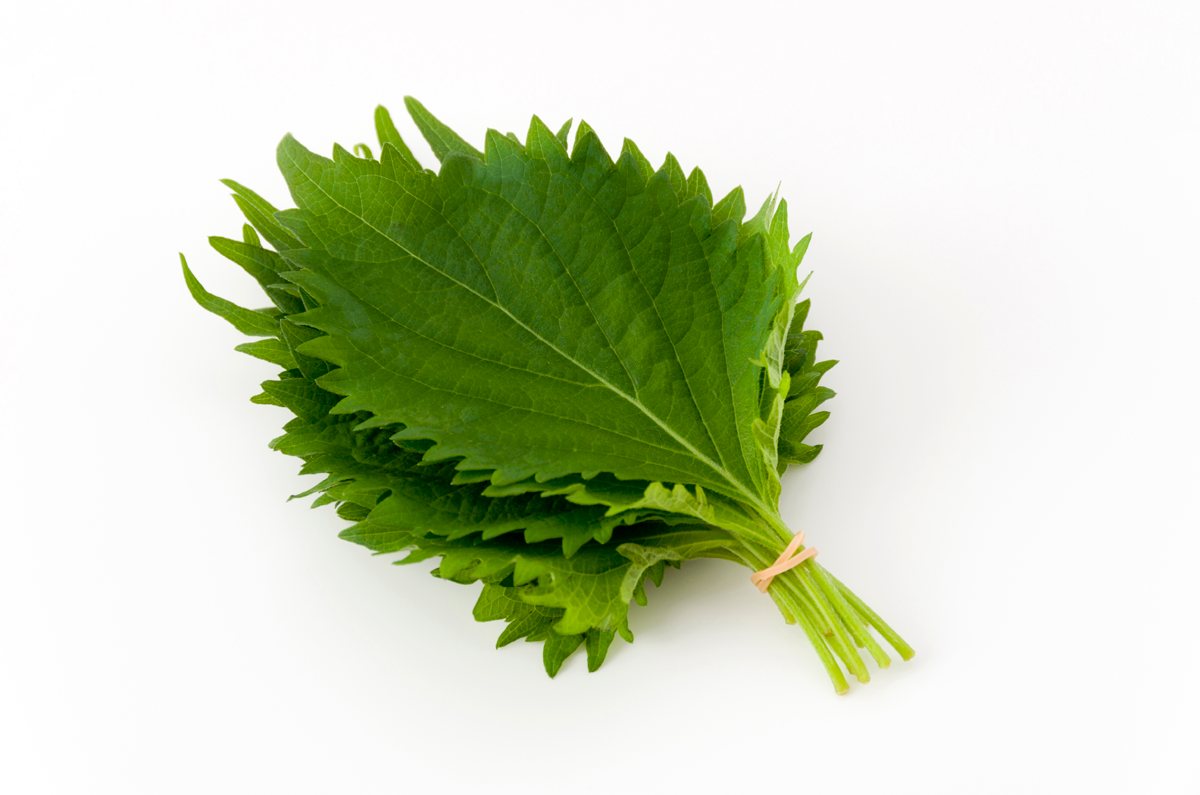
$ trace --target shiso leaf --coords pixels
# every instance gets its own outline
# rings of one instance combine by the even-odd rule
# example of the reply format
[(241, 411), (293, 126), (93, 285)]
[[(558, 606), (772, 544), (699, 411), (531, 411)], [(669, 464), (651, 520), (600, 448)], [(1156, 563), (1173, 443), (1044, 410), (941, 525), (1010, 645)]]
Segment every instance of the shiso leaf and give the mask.
[[(464, 154), (482, 160), (484, 156), (456, 133), (433, 116), (422, 104), (412, 97), (405, 97), (405, 104), (413, 120), (433, 151), (438, 160), (444, 164), (450, 155), (456, 153)], [(413, 160), (410, 152), (407, 159)]]
[(279, 322), (266, 315), (254, 310), (246, 309), (206, 291), (188, 267), (186, 260), (181, 254), (181, 261), (186, 283), (194, 299), (205, 309), (225, 319), (240, 332), (249, 336), (276, 337), (280, 335)]
[[(702, 207), (680, 207), (665, 171), (644, 184), (636, 166), (605, 166), (606, 156), (585, 139), (571, 160), (519, 147), (500, 134), (489, 133), (486, 161), (447, 159), (438, 177), (395, 170), (347, 155), (330, 162), (286, 137), (279, 162), (299, 207), (278, 217), (311, 247), (284, 255), (297, 268), (287, 276), (320, 304), (297, 319), (326, 333), (301, 349), (340, 368), (321, 379), (322, 387), (344, 396), (338, 412), (368, 411), (383, 421), (405, 424), (404, 437), (433, 440), (428, 458), (462, 458), (464, 468), (494, 470), (494, 483), (606, 470), (619, 478), (695, 484), (769, 511), (770, 478), (751, 427), (759, 412), (759, 370), (750, 362), (762, 349), (779, 305), (775, 290), (779, 274), (765, 260), (761, 235), (736, 246), (737, 229), (729, 223), (713, 229)], [(558, 226), (535, 221), (545, 215), (558, 219)], [(402, 364), (381, 369), (381, 356)], [(421, 361), (438, 362), (436, 367), (408, 367)], [(420, 298), (433, 291), (437, 302)]]
[(376, 107), (375, 116), (375, 125), (381, 149), (381, 159), (386, 145), (394, 146), (401, 156), (413, 166), (419, 168), (419, 164), (416, 158), (403, 140), (392, 120), (389, 111), (381, 105)]
[[(279, 162), (297, 208), (279, 211), (246, 187), (226, 179), (247, 219), (242, 242), (214, 236), (212, 246), (255, 278), (275, 306), (247, 310), (207, 292), (183, 262), (185, 279), (195, 301), (258, 340), (237, 349), (286, 368), (251, 401), (285, 407), (295, 415), (271, 447), (303, 459), (302, 473), (326, 476), (305, 492), (352, 524), (341, 535), (380, 554), (404, 552), (403, 564), (440, 557), (434, 576), (455, 583), (483, 582), (474, 617), (507, 622), (496, 645), (543, 641), (543, 663), (550, 677), (582, 645), (591, 671), (599, 668), (617, 634), (630, 643), (629, 607), (647, 604), (646, 580), (661, 586), (666, 568), (703, 556), (763, 569), (791, 536), (778, 514), (779, 474), (790, 464), (810, 462), (822, 449), (803, 440), (829, 416), (815, 410), (835, 394), (819, 382), (835, 361), (815, 362), (820, 333), (804, 329), (810, 302), (800, 302), (797, 270), (811, 238), (790, 247), (786, 203), (771, 195), (749, 221), (740, 187), (714, 205), (706, 177), (697, 167), (687, 177), (671, 153), (657, 172), (628, 138), (614, 162), (590, 126), (581, 120), (568, 153), (569, 120), (556, 134), (534, 116), (525, 140), (489, 129), (482, 153), (410, 98), (409, 113), (441, 163), (440, 172), (422, 170), (383, 106), (375, 111), (380, 160), (365, 146), (320, 158), (288, 136), (279, 147)], [(876, 614), (813, 560), (778, 577), (769, 593), (787, 620), (800, 623), (840, 693), (847, 688), (839, 663), (863, 682), (869, 678), (853, 646), (865, 647), (882, 667), (889, 661), (865, 628), (873, 627), (907, 659), (913, 652)]]

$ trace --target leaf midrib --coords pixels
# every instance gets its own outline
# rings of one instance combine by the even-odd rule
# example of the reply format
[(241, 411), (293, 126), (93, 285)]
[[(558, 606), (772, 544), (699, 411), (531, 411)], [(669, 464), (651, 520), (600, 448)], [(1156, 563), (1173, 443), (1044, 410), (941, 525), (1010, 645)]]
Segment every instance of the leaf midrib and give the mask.
[[(526, 411), (567, 423), (585, 424), (580, 420), (544, 410), (515, 406), (488, 398), (427, 383), (413, 375), (392, 369), (388, 363), (378, 360), (369, 352), (355, 345), (355, 349), (382, 370), (414, 382), (428, 389), (468, 398), (485, 403), (493, 403), (502, 407), (506, 411)], [(359, 300), (385, 317), (389, 322), (430, 343), (451, 350), (460, 355), (470, 357), (489, 364), (576, 386), (585, 389), (592, 389), (599, 385), (571, 381), (484, 357), (472, 352), (461, 350), (423, 334), (398, 320), (387, 311), (361, 296)], [(604, 431), (647, 446), (678, 454), (678, 450), (635, 437), (607, 427)], [(609, 455), (627, 458), (635, 462), (641, 462), (633, 457), (610, 452)], [(571, 451), (580, 452), (577, 448)]]
[[(631, 272), (653, 310), (664, 338), (670, 346), (688, 391), (689, 398), (719, 459), (722, 471), (726, 471), (726, 463), (721, 447), (717, 442), (706, 417), (697, 400), (695, 391), (678, 351), (675, 341), (668, 330), (657, 303), (646, 286), (641, 274), (634, 266), (632, 253), (617, 224), (616, 220), (576, 176), (568, 172), (554, 170), (546, 160), (548, 173), (561, 175), (571, 179), (602, 213), (611, 226), (615, 237), (620, 243)], [(539, 223), (527, 215), (505, 195), (481, 188), (485, 192), (503, 201), (536, 229), (553, 253), (563, 270), (571, 279), (576, 291), (596, 322), (596, 326), (604, 336), (612, 352), (627, 374), (634, 389), (634, 398), (640, 401), (636, 384), (627, 366), (616, 349), (564, 259)], [(722, 325), (722, 350), (728, 366), (724, 335), (724, 315), (719, 318)], [(725, 380), (729, 386), (731, 403), (736, 418), (737, 406), (732, 401), (732, 386), (727, 376)], [(456, 228), (457, 235), (474, 255), (474, 250)], [(485, 272), (481, 259), (475, 253), (475, 258)]]
[[(726, 473), (727, 480), (733, 481), (725, 469), (725, 461), (721, 447), (717, 443), (703, 411), (699, 407), (691, 382), (684, 368), (675, 343), (667, 329), (658, 306), (633, 263), (633, 256), (617, 225), (616, 220), (586, 187), (576, 175), (568, 171), (555, 171), (547, 158), (547, 167), (551, 174), (560, 174), (574, 181), (583, 192), (604, 215), (612, 226), (616, 237), (620, 242), (630, 265), (630, 269), (653, 307), (661, 329), (670, 344), (683, 377), (693, 404), (721, 461), (721, 471)], [(733, 397), (733, 387), (728, 375), (728, 352), (725, 338), (724, 313), (720, 313), (722, 352), (726, 365), (726, 375), (725, 382), (729, 388), (731, 405), (736, 421), (740, 421), (737, 404)], [(717, 288), (710, 271), (710, 284)], [(543, 232), (543, 237), (548, 240)]]

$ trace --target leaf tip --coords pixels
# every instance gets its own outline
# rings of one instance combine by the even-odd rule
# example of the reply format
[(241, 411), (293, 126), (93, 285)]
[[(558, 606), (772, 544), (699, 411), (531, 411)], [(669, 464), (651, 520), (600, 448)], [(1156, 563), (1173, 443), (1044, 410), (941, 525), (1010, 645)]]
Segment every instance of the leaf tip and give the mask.
[(198, 290), (204, 292), (203, 288), (190, 268), (183, 253), (180, 251), (179, 256), (185, 280), (191, 293), (195, 296)]

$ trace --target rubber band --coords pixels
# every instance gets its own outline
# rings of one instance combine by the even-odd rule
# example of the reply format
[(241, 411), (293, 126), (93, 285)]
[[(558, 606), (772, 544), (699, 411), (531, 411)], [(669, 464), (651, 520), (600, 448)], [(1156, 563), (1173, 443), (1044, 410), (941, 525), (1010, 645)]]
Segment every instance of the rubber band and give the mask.
[(775, 576), (797, 566), (805, 560), (816, 557), (818, 553), (817, 548), (809, 547), (796, 555), (796, 551), (803, 543), (806, 534), (801, 531), (795, 535), (787, 547), (770, 567), (756, 572), (751, 575), (751, 580), (762, 594), (766, 593)]

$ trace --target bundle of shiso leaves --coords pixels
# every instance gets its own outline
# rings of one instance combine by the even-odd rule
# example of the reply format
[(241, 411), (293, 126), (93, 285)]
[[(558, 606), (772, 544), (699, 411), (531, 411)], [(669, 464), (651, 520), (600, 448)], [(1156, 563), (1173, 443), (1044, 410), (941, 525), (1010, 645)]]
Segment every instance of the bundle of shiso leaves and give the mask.
[[(270, 446), (304, 461), (301, 473), (326, 476), (307, 492), (351, 524), (340, 535), (377, 553), (407, 553), (400, 564), (440, 557), (434, 576), (457, 584), (483, 583), (474, 618), (507, 622), (498, 646), (523, 638), (544, 644), (544, 667), (550, 676), (582, 645), (590, 671), (598, 669), (616, 635), (630, 642), (629, 606), (646, 604), (646, 580), (662, 586), (665, 570), (696, 558), (719, 558), (759, 571), (775, 563), (795, 536), (779, 514), (780, 476), (788, 466), (810, 463), (822, 449), (804, 440), (829, 414), (816, 409), (835, 394), (819, 382), (835, 361), (816, 361), (820, 332), (803, 329), (808, 307), (797, 272), (810, 238), (790, 246), (786, 202), (770, 197), (749, 221), (740, 187), (716, 203), (699, 168), (686, 174), (672, 154), (656, 170), (628, 138), (615, 161), (586, 122), (552, 131), (535, 115), (524, 138), (489, 130), (480, 151), (407, 97), (409, 113), (441, 164), (437, 172), (420, 166), (384, 107), (377, 108), (378, 157), (364, 144), (322, 158), (287, 135), (276, 154), (295, 208), (280, 210), (237, 182), (225, 181), (247, 220), (240, 239), (212, 237), (211, 246), (258, 281), (271, 306), (250, 310), (208, 293), (183, 262), (186, 283), (197, 303), (254, 338), (236, 349), (283, 368), (252, 401), (287, 408), (294, 416)], [(842, 583), (811, 558), (775, 576), (766, 590), (787, 622), (800, 625), (840, 694), (848, 689), (845, 673), (868, 682), (862, 648), (883, 668), (890, 663), (875, 633), (907, 660), (912, 649)]]

